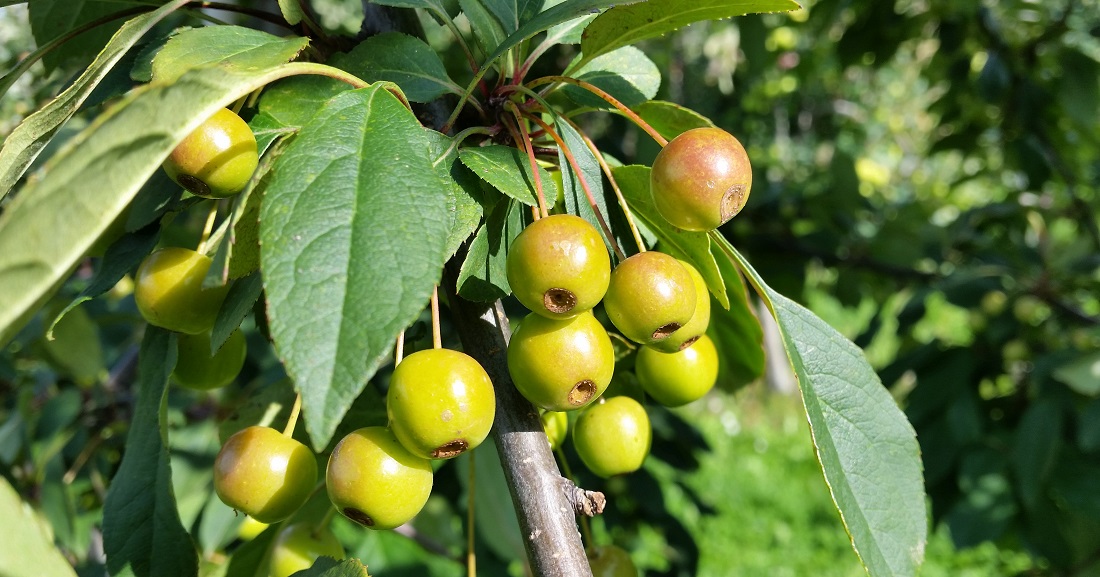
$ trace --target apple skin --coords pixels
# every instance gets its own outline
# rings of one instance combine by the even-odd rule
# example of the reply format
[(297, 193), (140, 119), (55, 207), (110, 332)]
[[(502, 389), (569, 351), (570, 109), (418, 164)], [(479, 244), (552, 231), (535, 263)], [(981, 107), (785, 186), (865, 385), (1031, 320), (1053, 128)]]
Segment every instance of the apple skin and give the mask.
[(643, 345), (651, 345), (668, 338), (691, 319), (696, 307), (696, 288), (690, 274), (676, 258), (653, 250), (633, 255), (619, 264), (612, 273), (608, 290), (604, 298), (604, 308), (613, 325), (628, 339)]
[(668, 407), (678, 407), (699, 399), (712, 389), (717, 381), (719, 362), (717, 349), (710, 337), (704, 334), (690, 346), (680, 351), (669, 353), (658, 351), (648, 347), (643, 347), (638, 351), (635, 363), (635, 371), (639, 381), (648, 395), (657, 402)]
[(139, 312), (149, 323), (166, 329), (189, 334), (199, 334), (211, 329), (229, 289), (228, 285), (204, 289), (202, 283), (212, 263), (210, 257), (192, 250), (176, 247), (167, 247), (155, 251), (146, 257), (139, 266), (135, 279), (134, 298)]
[(302, 443), (270, 427), (250, 426), (229, 437), (217, 455), (214, 466), (214, 486), (219, 497), (225, 504), (262, 522), (270, 524), (286, 519), (305, 503), (317, 483), (317, 462), (314, 453)]
[(567, 413), (556, 411), (544, 411), (540, 418), (549, 443), (552, 451), (559, 449), (566, 438), (568, 434), (569, 425)]
[(601, 236), (587, 221), (574, 215), (560, 214), (542, 218), (529, 225), (518, 235), (509, 248), (507, 260), (507, 278), (514, 295), (531, 311), (550, 318), (570, 318), (595, 307), (603, 297), (607, 289), (611, 272), (610, 259)]
[(288, 577), (297, 572), (310, 568), (319, 557), (324, 556), (340, 560), (346, 556), (345, 549), (333, 533), (326, 527), (317, 529), (311, 523), (295, 523), (282, 528), (276, 537), (272, 548), (269, 571), (271, 577)]
[(195, 195), (210, 198), (224, 198), (240, 192), (247, 184), (258, 165), (258, 145), (253, 133), (247, 124), (235, 113), (227, 109), (220, 109), (179, 143), (162, 165), (168, 176), (175, 182)]
[(594, 577), (638, 577), (638, 571), (626, 550), (614, 545), (605, 545), (601, 546), (589, 547), (586, 551)]
[(632, 472), (640, 468), (649, 452), (652, 436), (650, 421), (644, 407), (631, 397), (619, 396), (604, 399), (586, 409), (578, 418), (573, 428), (573, 445), (582, 461), (595, 475), (605, 478)]
[(696, 299), (695, 311), (689, 321), (667, 338), (648, 345), (651, 347), (664, 352), (676, 352), (691, 345), (697, 339), (706, 332), (709, 325), (711, 310), (711, 303), (709, 290), (701, 274), (694, 266), (686, 261), (677, 259), (691, 275), (695, 289)]
[(364, 427), (348, 434), (337, 444), (329, 458), (326, 474), (328, 495), (335, 508), (349, 519), (365, 527), (378, 530), (395, 528), (408, 522), (420, 512), (429, 497), (433, 484), (433, 471), (429, 460), (413, 455), (397, 440), (392, 431), (384, 427)]
[(243, 367), (247, 353), (247, 344), (243, 334), (238, 328), (228, 338), (219, 350), (210, 356), (211, 336), (208, 331), (197, 335), (179, 334), (177, 341), (177, 363), (172, 374), (174, 380), (180, 385), (194, 390), (207, 391), (223, 387), (234, 381)]
[(429, 349), (415, 352), (405, 357), (394, 370), (387, 395), (387, 412), (393, 433), (405, 448), (415, 455), (429, 459), (452, 458), (466, 451), (476, 448), (488, 435), (495, 417), (496, 400), (493, 385), (488, 375), (477, 361), (462, 352), (446, 349)]
[(569, 319), (550, 319), (534, 313), (529, 314), (514, 331), (507, 352), (509, 372), (517, 389), (526, 398), (537, 406), (550, 411), (565, 411), (578, 409), (597, 399), (609, 385), (614, 372), (614, 348), (606, 331), (590, 311)]
[(722, 129), (705, 127), (686, 131), (669, 142), (655, 158), (650, 175), (651, 192), (656, 210), (673, 226), (687, 231), (705, 231), (714, 230), (738, 214), (748, 200), (752, 182), (752, 171), (747, 152), (738, 139)]

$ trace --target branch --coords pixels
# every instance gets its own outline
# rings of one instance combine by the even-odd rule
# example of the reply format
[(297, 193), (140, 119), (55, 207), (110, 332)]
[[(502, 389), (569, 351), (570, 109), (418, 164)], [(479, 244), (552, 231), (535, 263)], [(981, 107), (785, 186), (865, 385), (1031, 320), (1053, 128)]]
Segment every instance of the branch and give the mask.
[(456, 269), (448, 265), (444, 279), (451, 311), (465, 352), (477, 360), (486, 370), (494, 384), (497, 405), (495, 421), (492, 432), (516, 510), (532, 574), (537, 577), (560, 576), (591, 577), (591, 571), (577, 527), (574, 511), (589, 515), (601, 512), (605, 501), (603, 495), (578, 488), (560, 475), (542, 426), (537, 409), (515, 389), (507, 368), (506, 353), (510, 332), (507, 318), (500, 300), (488, 305), (466, 301), (455, 293)]

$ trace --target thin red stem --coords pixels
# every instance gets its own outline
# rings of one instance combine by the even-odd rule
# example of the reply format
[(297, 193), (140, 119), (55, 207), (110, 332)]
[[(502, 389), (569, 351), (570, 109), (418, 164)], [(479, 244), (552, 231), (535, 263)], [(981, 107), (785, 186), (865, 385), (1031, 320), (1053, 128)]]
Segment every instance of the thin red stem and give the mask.
[(521, 140), (517, 145), (522, 146), (527, 154), (529, 162), (534, 178), (537, 201), (541, 216), (548, 216), (547, 206), (545, 200), (543, 186), (531, 139), (527, 129), (525, 121), (518, 108), (513, 102), (508, 102), (506, 106), (514, 115), (520, 132)]
[(565, 156), (582, 187), (589, 201), (595, 215), (617, 256), (622, 260), (626, 258), (615, 240), (610, 228), (600, 210), (587, 181), (579, 167), (571, 150), (565, 143), (558, 133), (544, 121), (536, 115), (527, 115), (530, 119), (536, 123), (549, 135), (553, 138)]
[(527, 84), (527, 88), (533, 88), (540, 85), (556, 82), (572, 84), (582, 88), (601, 98), (616, 108), (625, 116), (645, 131), (663, 148), (669, 142), (638, 115), (605, 91), (587, 82), (577, 79), (564, 76), (547, 76), (533, 81)]

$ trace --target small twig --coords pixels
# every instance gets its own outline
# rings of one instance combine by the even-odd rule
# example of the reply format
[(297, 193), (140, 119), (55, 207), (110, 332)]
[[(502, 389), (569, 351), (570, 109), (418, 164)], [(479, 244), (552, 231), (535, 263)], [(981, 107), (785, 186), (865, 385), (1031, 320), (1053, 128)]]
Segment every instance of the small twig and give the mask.
[(603, 513), (607, 502), (606, 496), (601, 492), (586, 490), (577, 486), (571, 481), (563, 477), (561, 480), (562, 488), (565, 493), (568, 500), (577, 514), (587, 517), (593, 517)]
[(439, 315), (438, 286), (437, 284), (433, 289), (431, 300), (432, 331), (433, 335), (433, 348), (438, 349), (442, 347), (440, 322)]
[(527, 153), (534, 180), (536, 196), (540, 213), (540, 217), (548, 216), (548, 212), (544, 194), (543, 186), (531, 139), (526, 127), (523, 116), (514, 102), (508, 101), (505, 107), (512, 112), (515, 117), (520, 134), (520, 138), (516, 145), (522, 147)]
[(533, 81), (525, 86), (530, 89), (543, 84), (552, 83), (566, 83), (575, 85), (584, 89), (603, 99), (617, 109), (625, 116), (645, 131), (663, 148), (669, 142), (637, 114), (605, 91), (585, 81), (565, 76), (547, 76)]
[(297, 395), (285, 428), (284, 427), (283, 435), (287, 437), (292, 437), (296, 426), (301, 408), (301, 393), (297, 394)]

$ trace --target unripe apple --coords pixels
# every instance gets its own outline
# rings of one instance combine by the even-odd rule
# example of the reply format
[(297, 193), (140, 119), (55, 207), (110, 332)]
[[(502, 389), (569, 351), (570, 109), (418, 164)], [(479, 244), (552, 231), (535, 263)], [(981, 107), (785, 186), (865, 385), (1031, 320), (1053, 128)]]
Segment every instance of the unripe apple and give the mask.
[(258, 151), (257, 142), (249, 126), (235, 113), (227, 109), (220, 109), (179, 143), (163, 164), (164, 170), (172, 180), (195, 195), (213, 198), (223, 198), (241, 191), (247, 184), (258, 165)]
[(429, 497), (433, 483), (433, 473), (430, 461), (412, 454), (401, 444), (389, 429), (375, 426), (362, 428), (347, 435), (337, 444), (329, 458), (326, 474), (328, 496), (336, 509), (349, 519), (371, 529), (392, 529), (409, 521), (419, 513)]
[(269, 573), (271, 577), (288, 577), (293, 574), (311, 567), (319, 557), (324, 556), (339, 560), (345, 557), (346, 553), (342, 545), (333, 533), (326, 527), (315, 527), (309, 523), (295, 523), (282, 528), (278, 534), (272, 547)]
[(247, 344), (243, 334), (238, 328), (228, 338), (219, 350), (211, 355), (211, 335), (208, 331), (197, 335), (179, 334), (177, 341), (178, 358), (172, 376), (176, 382), (185, 387), (197, 390), (211, 390), (225, 386), (232, 382), (241, 371), (247, 355)]
[(653, 344), (668, 338), (692, 319), (696, 306), (697, 296), (695, 284), (689, 272), (677, 259), (664, 253), (649, 251), (633, 255), (618, 265), (612, 273), (608, 290), (603, 301), (605, 310), (611, 321), (625, 337), (641, 344)]
[(648, 345), (653, 348), (665, 352), (674, 352), (688, 347), (704, 334), (709, 325), (711, 309), (710, 293), (705, 281), (700, 273), (693, 265), (686, 261), (678, 259), (691, 276), (695, 290), (695, 310), (688, 322), (674, 332), (667, 338)]
[(743, 207), (748, 198), (752, 182), (751, 166), (745, 149), (737, 139), (722, 129), (706, 127), (686, 131), (669, 142), (654, 160), (650, 177), (652, 197), (657, 211), (672, 225), (688, 231), (707, 231), (715, 229), (735, 216)]
[(138, 269), (135, 281), (134, 296), (139, 312), (151, 324), (182, 333), (197, 334), (210, 330), (213, 326), (218, 313), (228, 291), (228, 285), (203, 289), (202, 284), (212, 262), (208, 256), (185, 248), (169, 247), (155, 251), (144, 259)]
[(518, 391), (536, 406), (553, 411), (573, 410), (584, 406), (599, 397), (609, 384), (614, 372), (614, 348), (606, 331), (590, 311), (569, 319), (550, 319), (531, 312), (513, 333), (507, 352), (509, 372)]
[(602, 400), (581, 413), (573, 427), (573, 443), (578, 455), (587, 467), (595, 474), (605, 478), (634, 471), (640, 468), (649, 452), (652, 432), (647, 413), (642, 405), (630, 397), (620, 396)]
[(477, 446), (486, 438), (493, 423), (496, 405), (493, 385), (488, 375), (477, 361), (462, 352), (446, 349), (429, 349), (415, 352), (405, 357), (393, 371), (387, 396), (387, 412), (392, 430), (399, 441), (412, 453), (423, 458), (445, 459), (454, 457)]
[(640, 348), (637, 354), (635, 365), (635, 371), (639, 381), (649, 396), (664, 406), (677, 407), (694, 401), (702, 397), (713, 388), (717, 380), (719, 360), (717, 350), (712, 340), (705, 333), (689, 347), (673, 353), (666, 353), (647, 347)]
[(610, 278), (610, 259), (600, 234), (585, 220), (574, 215), (560, 214), (543, 218), (526, 227), (515, 239), (509, 249), (507, 260), (507, 278), (513, 292), (519, 301), (533, 312), (552, 318), (569, 318), (593, 308), (604, 297)]
[(614, 545), (589, 547), (586, 552), (594, 577), (638, 577), (638, 571), (628, 553), (623, 549)]
[(219, 498), (227, 505), (264, 523), (274, 523), (287, 518), (301, 507), (309, 497), (317, 480), (317, 467), (316, 458), (312, 451), (300, 442), (269, 427), (251, 426), (236, 433), (226, 440), (216, 458), (214, 466), (214, 485)]

